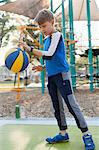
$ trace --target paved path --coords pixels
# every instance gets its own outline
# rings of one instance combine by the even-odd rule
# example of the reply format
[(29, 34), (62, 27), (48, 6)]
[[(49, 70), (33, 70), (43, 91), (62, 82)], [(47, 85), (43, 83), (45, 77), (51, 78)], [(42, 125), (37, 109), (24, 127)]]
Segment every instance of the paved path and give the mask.
[[(53, 118), (28, 118), (24, 119), (5, 119), (7, 120), (3, 119), (0, 119), (0, 126), (6, 125), (9, 124), (32, 124), (36, 125), (34, 124), (43, 125), (56, 125), (57, 124), (55, 119)], [(85, 117), (87, 122), (89, 126), (99, 126), (99, 117), (95, 117), (91, 118), (92, 117), (88, 118), (90, 117)], [(74, 118), (69, 118), (69, 117), (65, 120), (67, 120), (68, 125), (76, 125)]]

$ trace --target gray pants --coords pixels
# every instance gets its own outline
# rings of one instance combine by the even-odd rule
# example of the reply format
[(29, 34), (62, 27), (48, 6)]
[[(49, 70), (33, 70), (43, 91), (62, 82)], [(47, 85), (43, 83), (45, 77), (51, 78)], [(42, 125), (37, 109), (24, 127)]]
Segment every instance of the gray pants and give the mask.
[(61, 131), (62, 130), (68, 129), (67, 128), (67, 124), (66, 122), (64, 110), (62, 96), (64, 100), (69, 110), (69, 111), (73, 116), (74, 117), (78, 127), (82, 132), (86, 132), (88, 129), (86, 122), (77, 102), (76, 101), (73, 91), (71, 83), (70, 75), (69, 72), (62, 73), (49, 77), (48, 78), (48, 87), (49, 93), (51, 97), (53, 105), (54, 111), (55, 111), (54, 114), (57, 120), (58, 125)]

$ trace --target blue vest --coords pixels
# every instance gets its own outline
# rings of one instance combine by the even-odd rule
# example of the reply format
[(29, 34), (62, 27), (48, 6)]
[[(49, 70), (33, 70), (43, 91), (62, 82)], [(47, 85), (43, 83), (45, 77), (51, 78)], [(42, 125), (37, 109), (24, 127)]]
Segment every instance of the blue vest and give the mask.
[[(66, 60), (66, 51), (64, 43), (63, 37), (61, 36), (55, 52), (49, 59), (46, 59), (46, 68), (48, 75), (48, 76), (52, 76), (62, 72), (68, 72), (69, 68), (69, 66)], [(51, 41), (51, 37), (49, 35), (49, 37), (45, 39), (44, 44), (44, 51), (48, 51), (48, 49), (50, 45)]]

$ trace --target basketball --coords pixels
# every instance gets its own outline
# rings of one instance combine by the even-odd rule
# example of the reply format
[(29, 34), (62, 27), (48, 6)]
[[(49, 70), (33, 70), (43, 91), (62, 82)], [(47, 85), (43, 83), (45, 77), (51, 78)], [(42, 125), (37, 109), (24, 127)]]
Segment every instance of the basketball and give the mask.
[(10, 70), (15, 73), (21, 72), (25, 70), (27, 67), (30, 61), (30, 59), (28, 53), (19, 48), (15, 48), (17, 49), (12, 49), (7, 52), (5, 56), (5, 66)]

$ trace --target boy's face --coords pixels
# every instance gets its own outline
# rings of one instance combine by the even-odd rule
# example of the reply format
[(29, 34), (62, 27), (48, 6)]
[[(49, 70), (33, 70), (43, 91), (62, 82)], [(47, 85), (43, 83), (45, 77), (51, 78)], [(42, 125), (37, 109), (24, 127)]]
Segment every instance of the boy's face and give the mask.
[(41, 30), (41, 32), (43, 32), (47, 37), (47, 35), (51, 35), (53, 33), (54, 29), (54, 20), (50, 21), (51, 22), (48, 21), (40, 25), (39, 26)]

